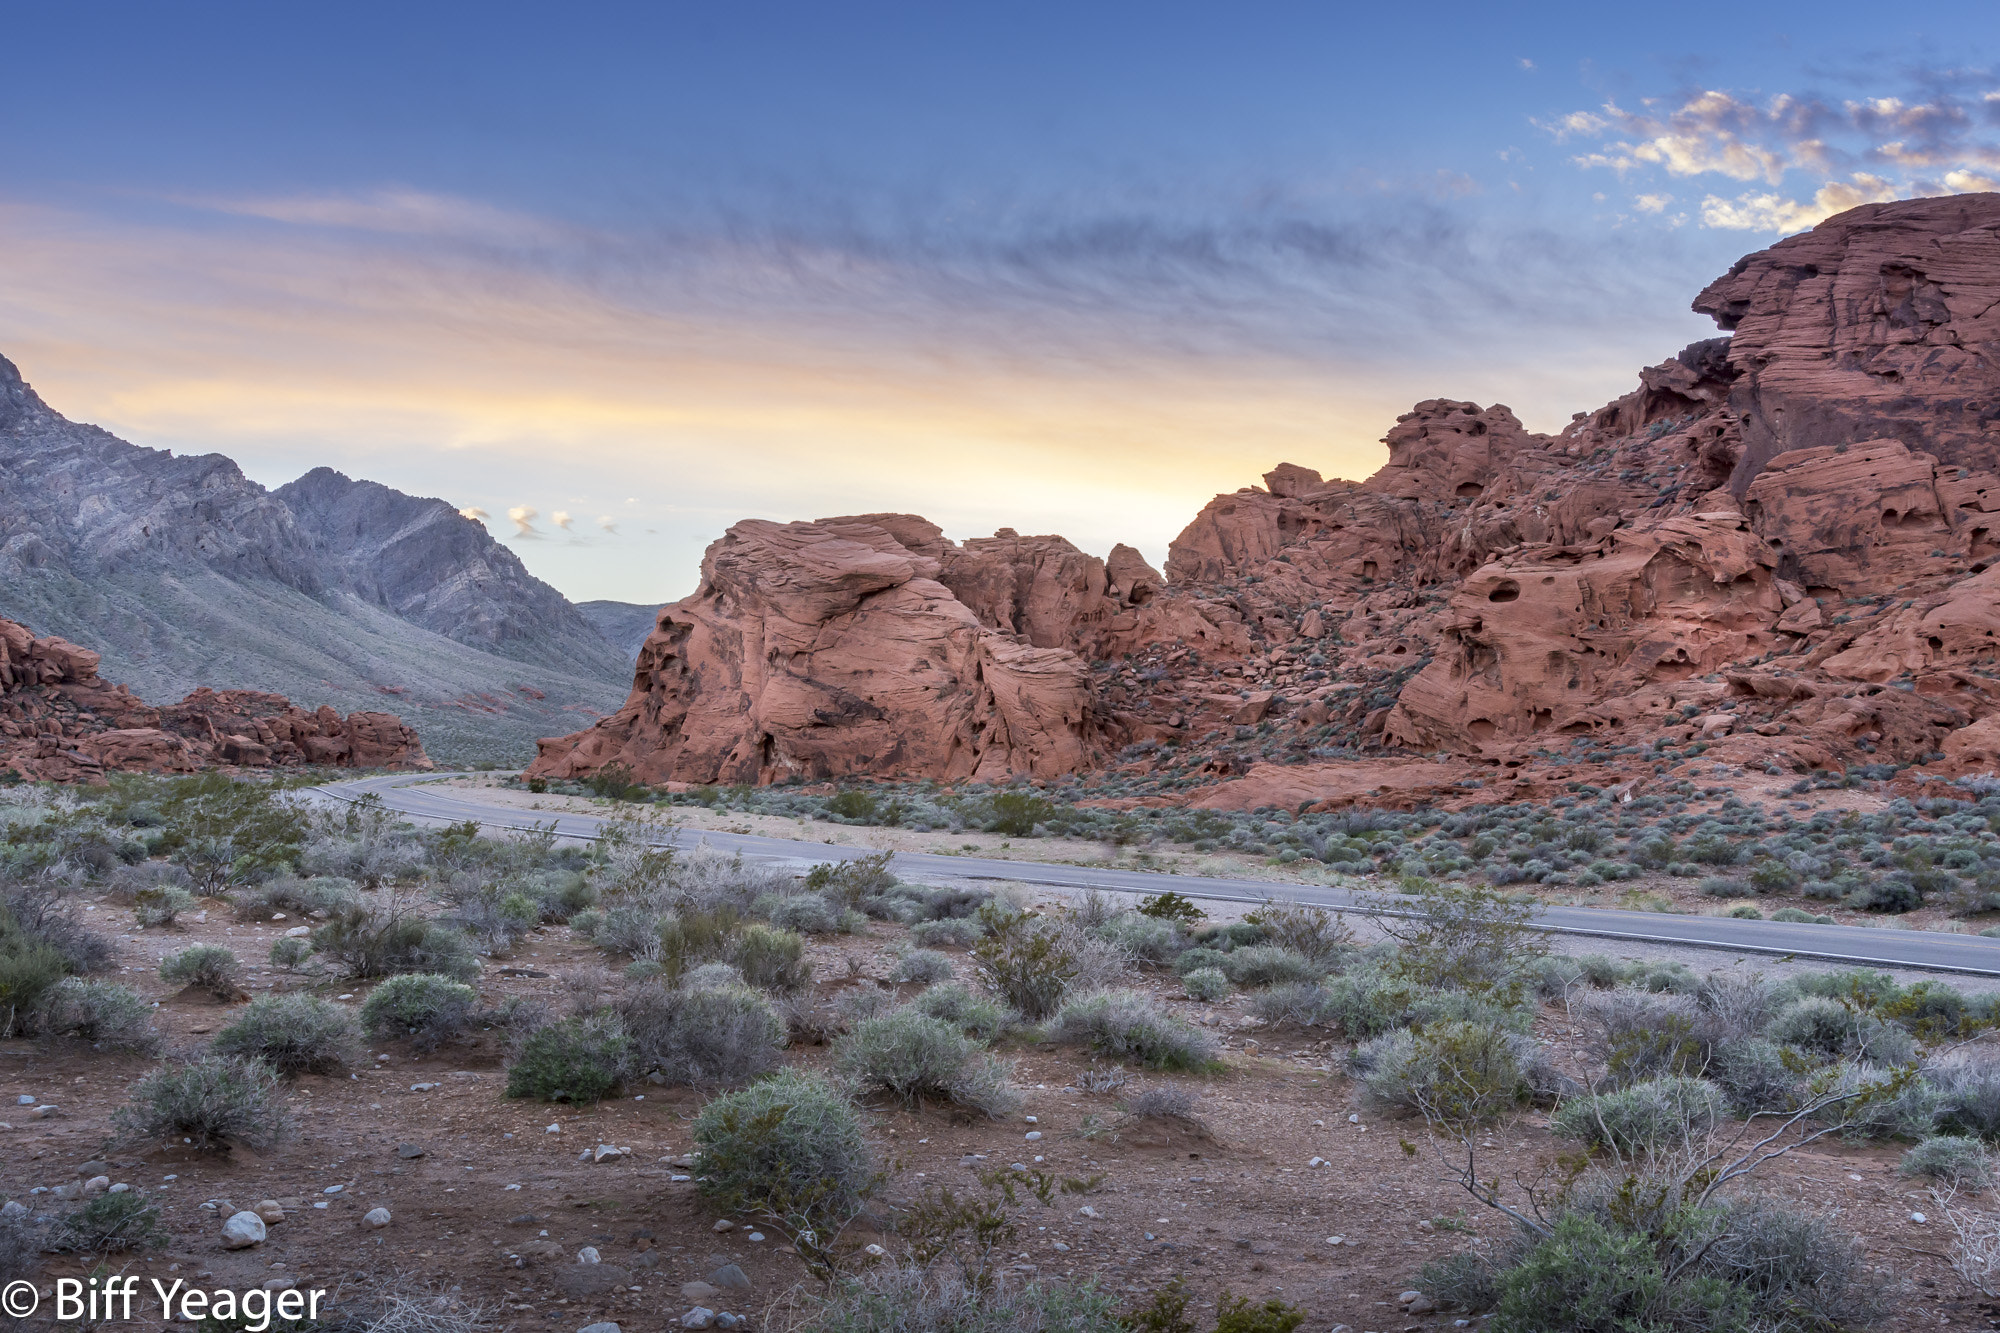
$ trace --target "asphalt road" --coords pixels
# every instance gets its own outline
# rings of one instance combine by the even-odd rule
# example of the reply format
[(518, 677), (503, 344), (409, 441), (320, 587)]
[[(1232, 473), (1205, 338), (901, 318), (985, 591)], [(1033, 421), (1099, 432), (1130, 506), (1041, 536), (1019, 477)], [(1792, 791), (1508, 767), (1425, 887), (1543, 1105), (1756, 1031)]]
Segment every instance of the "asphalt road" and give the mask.
[[(2000, 938), (1927, 932), (1587, 908), (1548, 907), (1535, 923), (1545, 931), (1658, 944), (1808, 958), (1851, 964), (2000, 976)], [(1273, 897), (1353, 911), (1357, 895), (1342, 889), (1266, 881), (1209, 877), (927, 853), (896, 853), (891, 866), (904, 877), (1006, 880), (1030, 885), (1136, 893), (1174, 891), (1197, 899), (1256, 903)], [(313, 790), (329, 799), (348, 801), (373, 793), (389, 808), (418, 819), (460, 822), (473, 819), (485, 827), (526, 831), (554, 823), (559, 836), (594, 840), (609, 821), (589, 814), (551, 813), (538, 820), (516, 808), (481, 803), (478, 792), (422, 785), (440, 778), (483, 774), (393, 774), (330, 784)], [(701, 830), (676, 830), (661, 841), (687, 850), (702, 846), (755, 859), (813, 863), (854, 858), (869, 854), (867, 849)]]

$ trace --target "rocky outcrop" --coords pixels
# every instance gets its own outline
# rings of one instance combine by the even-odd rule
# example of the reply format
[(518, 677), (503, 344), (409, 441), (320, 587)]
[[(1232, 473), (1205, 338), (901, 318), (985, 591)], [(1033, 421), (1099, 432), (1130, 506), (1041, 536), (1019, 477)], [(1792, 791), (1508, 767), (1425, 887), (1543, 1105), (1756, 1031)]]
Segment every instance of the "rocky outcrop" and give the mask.
[[(1097, 758), (1086, 662), (1065, 648), (1037, 645), (1015, 625), (1040, 623), (1026, 609), (1061, 618), (1070, 593), (1105, 597), (1102, 566), (1075, 559), (1067, 543), (1021, 543), (1008, 533), (969, 554), (948, 548), (934, 527), (908, 516), (869, 516), (804, 523), (742, 522), (707, 550), (699, 590), (661, 612), (657, 628), (640, 650), (632, 694), (623, 708), (585, 732), (543, 742), (531, 775), (572, 776), (619, 763), (646, 781), (753, 782), (875, 774), (986, 781), (1074, 772)], [(1019, 586), (990, 575), (1019, 561), (1056, 566), (1054, 595), (1019, 597)], [(955, 561), (967, 587), (1006, 628), (987, 623), (940, 579), (946, 564)]]
[(99, 782), (107, 771), (182, 773), (220, 766), (263, 768), (302, 765), (430, 770), (432, 766), (415, 732), (390, 713), (356, 712), (343, 717), (326, 707), (307, 713), (280, 696), (258, 692), (198, 690), (178, 704), (154, 708), (123, 687), (98, 677), (99, 655), (58, 638), (34, 636), (25, 626), (0, 618), (0, 773), (30, 780)]
[(1420, 403), (1384, 436), (1388, 461), (1364, 482), (1339, 481), (1290, 461), (1206, 506), (1171, 545), (1164, 578), (1128, 547), (1101, 561), (1058, 537), (1000, 534), (959, 544), (913, 515), (868, 515), (791, 526), (741, 524), (711, 550), (701, 593), (664, 612), (627, 709), (592, 731), (545, 743), (536, 771), (568, 774), (619, 761), (645, 776), (763, 782), (790, 775), (1044, 776), (1102, 764), (1153, 783), (1157, 797), (1225, 807), (1329, 808), (1352, 801), (1452, 806), (1559, 793), (1570, 783), (1643, 783), (1691, 762), (1801, 772), (1893, 760), (1967, 772), (2000, 752), (2000, 433), (2000, 195), (1865, 206), (1743, 260), (1696, 300), (1726, 331), (1639, 372), (1637, 388), (1550, 435), (1528, 431), (1508, 408), (1440, 398)]

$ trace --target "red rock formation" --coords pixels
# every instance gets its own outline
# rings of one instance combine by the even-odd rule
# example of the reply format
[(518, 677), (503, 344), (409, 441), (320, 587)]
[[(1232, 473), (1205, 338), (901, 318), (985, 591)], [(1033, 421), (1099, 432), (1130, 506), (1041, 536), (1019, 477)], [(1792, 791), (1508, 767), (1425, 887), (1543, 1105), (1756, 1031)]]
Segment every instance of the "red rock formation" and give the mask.
[(1396, 421), (1383, 468), (1358, 484), (1283, 462), (1254, 486), (1214, 498), (1171, 546), (1164, 580), (1125, 546), (1101, 562), (1060, 538), (1000, 534), (958, 545), (913, 515), (874, 515), (794, 525), (742, 524), (710, 551), (701, 592), (664, 613), (625, 711), (589, 732), (545, 743), (534, 772), (576, 774), (615, 760), (648, 777), (762, 782), (790, 774), (1048, 775), (1111, 762), (1217, 804), (1483, 800), (1480, 770), (1519, 793), (1653, 776), (1688, 760), (1797, 770), (1945, 754), (1958, 770), (2000, 754), (1985, 719), (2000, 713), (2000, 568), (2000, 425), (2000, 195), (1867, 205), (1743, 260), (1695, 302), (1736, 335), (1697, 343), (1639, 374), (1638, 388), (1549, 436), (1527, 431), (1508, 408), (1433, 398)]
[(258, 767), (310, 764), (349, 767), (432, 768), (415, 733), (390, 714), (357, 712), (342, 718), (326, 707), (309, 714), (277, 695), (246, 691), (197, 691), (179, 704), (154, 709), (123, 687), (97, 677), (98, 654), (56, 638), (37, 638), (24, 626), (0, 618), (0, 770), (33, 780), (100, 782), (105, 771), (190, 772), (219, 765)]
[[(985, 623), (939, 579), (942, 563), (959, 558), (929, 525), (905, 515), (806, 523), (740, 522), (707, 551), (697, 593), (661, 611), (659, 627), (640, 650), (633, 692), (624, 708), (585, 732), (543, 742), (531, 774), (569, 777), (619, 762), (647, 781), (766, 782), (797, 775), (820, 778), (872, 773), (987, 781), (1073, 772), (1095, 759), (1087, 666), (1076, 654)], [(982, 576), (1017, 559), (1045, 559), (1060, 568), (1053, 597), (1025, 602), (1059, 621), (1067, 593), (1105, 595), (1101, 563), (1094, 572), (1046, 539), (1027, 553), (1004, 533), (998, 550), (982, 547), (959, 566), (977, 575), (967, 586), (989, 594), (988, 615), (1027, 616), (1010, 583)]]

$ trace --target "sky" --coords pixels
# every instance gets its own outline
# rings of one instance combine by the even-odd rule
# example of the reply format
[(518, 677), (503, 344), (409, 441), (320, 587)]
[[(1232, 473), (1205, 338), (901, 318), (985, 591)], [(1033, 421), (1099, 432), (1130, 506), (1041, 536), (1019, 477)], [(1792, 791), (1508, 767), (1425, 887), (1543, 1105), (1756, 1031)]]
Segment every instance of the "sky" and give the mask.
[(1694, 16), (1596, 4), (743, 3), (36, 5), (0, 0), (10, 57), (0, 88), (0, 349), (57, 410), (155, 448), (228, 454), (268, 486), (323, 465), (460, 506), (572, 599), (671, 600), (695, 588), (701, 551), (733, 521), (896, 510), (926, 514), (952, 537), (1058, 532), (1100, 556), (1123, 540), (1156, 562), (1202, 504), (1286, 460), (1357, 480), (1381, 464), (1383, 432), (1423, 398), (1507, 402), (1532, 429), (1551, 430), (1635, 386), (1637, 370), (1716, 330), (1687, 304), (1739, 256), (1869, 200), (1992, 188), (2000, 174), (2000, 12), (1985, 4), (1752, 3)]

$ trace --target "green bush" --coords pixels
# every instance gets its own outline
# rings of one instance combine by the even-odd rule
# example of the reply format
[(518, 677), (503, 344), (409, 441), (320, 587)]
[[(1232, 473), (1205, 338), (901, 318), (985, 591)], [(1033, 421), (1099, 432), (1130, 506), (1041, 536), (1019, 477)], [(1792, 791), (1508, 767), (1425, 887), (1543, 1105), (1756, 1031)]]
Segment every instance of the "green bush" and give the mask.
[(910, 936), (913, 943), (919, 947), (932, 948), (940, 946), (971, 947), (983, 936), (985, 930), (977, 920), (970, 918), (943, 918), (936, 920), (917, 923), (910, 928)]
[(344, 1008), (307, 994), (259, 996), (242, 1011), (239, 1018), (216, 1035), (213, 1045), (216, 1054), (262, 1060), (283, 1075), (329, 1073), (354, 1058), (360, 1043), (354, 1018)]
[(1424, 1116), (1428, 1120), (1455, 1127), (1488, 1122), (1528, 1100), (1531, 1092), (1510, 1034), (1494, 1025), (1448, 1020), (1427, 1026), (1420, 1034), (1401, 1029), (1373, 1041), (1356, 1053), (1365, 1064), (1364, 1091), (1370, 1104), (1396, 1114)]
[(165, 1244), (167, 1237), (159, 1225), (160, 1211), (135, 1190), (97, 1196), (58, 1220), (51, 1231), (50, 1250), (101, 1255), (156, 1248)]
[(1424, 1263), (1418, 1271), (1416, 1287), (1444, 1307), (1476, 1312), (1491, 1309), (1500, 1299), (1499, 1275), (1491, 1259), (1478, 1251), (1463, 1251)]
[(40, 1028), (47, 1037), (74, 1037), (100, 1046), (149, 1054), (159, 1048), (159, 1035), (148, 1025), (153, 1007), (130, 988), (114, 983), (68, 977), (61, 980), (47, 998)]
[(179, 914), (192, 908), (195, 900), (191, 893), (176, 886), (163, 886), (140, 891), (135, 897), (134, 906), (135, 921), (142, 927), (174, 925)]
[(631, 1041), (631, 1066), (634, 1073), (656, 1073), (671, 1083), (700, 1084), (741, 1081), (767, 1073), (778, 1064), (788, 1029), (765, 995), (736, 983), (710, 987), (696, 987), (691, 980), (678, 990), (655, 984), (635, 988), (619, 1005), (623, 1033)]
[(314, 950), (309, 938), (285, 935), (274, 941), (269, 951), (268, 958), (272, 965), (289, 970), (297, 970), (313, 955)]
[(890, 1092), (909, 1106), (919, 1106), (926, 1098), (966, 1105), (994, 1116), (1016, 1107), (1021, 1099), (1007, 1087), (1003, 1071), (982, 1063), (969, 1072), (967, 1067), (978, 1047), (952, 1024), (907, 1008), (857, 1023), (836, 1049), (837, 1066), (860, 1087)]
[(821, 1076), (789, 1069), (741, 1090), (713, 1098), (697, 1115), (692, 1130), (699, 1155), (698, 1190), (724, 1212), (753, 1212), (775, 1218), (797, 1237), (809, 1232), (817, 1244), (827, 1244), (857, 1212), (875, 1184), (873, 1157), (863, 1135), (860, 1118), (852, 1104)]
[(1324, 969), (1302, 955), (1278, 946), (1254, 946), (1234, 950), (1226, 955), (1221, 967), (1233, 983), (1246, 989), (1257, 989), (1279, 984), (1316, 981), (1324, 975)]
[(1599, 1095), (1576, 1098), (1564, 1103), (1551, 1118), (1550, 1128), (1557, 1136), (1608, 1147), (1623, 1155), (1664, 1152), (1700, 1143), (1717, 1127), (1726, 1112), (1723, 1091), (1705, 1080), (1671, 1075)]
[(785, 895), (769, 905), (768, 914), (771, 924), (779, 928), (804, 934), (830, 934), (839, 930), (840, 920), (837, 910), (818, 894)]
[(1027, 837), (1033, 835), (1037, 825), (1047, 822), (1055, 813), (1055, 806), (1045, 799), (1018, 792), (1003, 792), (990, 797), (989, 804), (992, 813), (986, 825), (987, 830), (1012, 837)]
[(891, 979), (900, 983), (918, 984), (926, 986), (950, 980), (955, 972), (949, 956), (926, 949), (913, 949), (899, 956), (891, 973)]
[(615, 1091), (623, 1081), (631, 1053), (629, 1041), (615, 1016), (595, 1015), (550, 1023), (527, 1036), (514, 1063), (508, 1068), (507, 1097), (532, 1097), (551, 1102), (594, 1103)]
[(471, 987), (437, 974), (409, 973), (390, 977), (376, 986), (361, 1007), (361, 1023), (369, 1036), (379, 1041), (404, 1039), (418, 1052), (428, 1052), (468, 1031), (478, 995)]
[(1172, 891), (1149, 896), (1136, 908), (1137, 912), (1146, 917), (1189, 925), (1206, 919), (1206, 914), (1192, 899)]
[(1905, 1152), (1899, 1164), (1899, 1173), (1907, 1177), (1919, 1177), (1943, 1182), (1956, 1189), (1976, 1193), (1988, 1187), (1993, 1181), (1994, 1162), (1986, 1147), (1975, 1139), (1946, 1135), (1925, 1139)]
[(1227, 951), (1201, 946), (1196, 946), (1185, 950), (1175, 958), (1174, 969), (1177, 974), (1184, 976), (1189, 972), (1203, 968), (1223, 970), (1228, 958)]
[(1789, 1064), (1781, 1047), (1767, 1039), (1752, 1037), (1719, 1045), (1706, 1073), (1724, 1091), (1735, 1114), (1744, 1118), (1754, 1113), (1788, 1110), (1800, 1105), (1805, 1092), (1805, 1076)]
[(1501, 1274), (1498, 1308), (1488, 1328), (1496, 1333), (1649, 1333), (1685, 1329), (1747, 1331), (1747, 1295), (1723, 1280), (1706, 1274), (1671, 1280), (1669, 1263), (1645, 1234), (1617, 1228), (1576, 1212), (1558, 1218), (1552, 1236), (1534, 1245), (1519, 1264)]
[(227, 1000), (234, 998), (240, 989), (237, 973), (239, 962), (233, 951), (219, 945), (196, 945), (170, 955), (161, 961), (158, 971), (161, 978), (169, 983), (197, 987), (220, 999)]
[(785, 993), (795, 992), (810, 984), (813, 966), (804, 957), (804, 942), (801, 936), (788, 931), (753, 923), (743, 929), (736, 939), (732, 960), (750, 985), (762, 989)]
[(1184, 940), (1180, 926), (1169, 920), (1158, 919), (1131, 912), (1126, 912), (1112, 917), (1096, 928), (1097, 936), (1121, 949), (1135, 960), (1148, 964), (1163, 965), (1173, 960), (1181, 950)]
[(1191, 999), (1211, 1003), (1217, 1002), (1227, 997), (1232, 989), (1230, 981), (1220, 969), (1210, 967), (1194, 969), (1182, 976), (1183, 992)]
[(1134, 991), (1101, 991), (1063, 1005), (1047, 1030), (1054, 1041), (1089, 1045), (1095, 1053), (1122, 1060), (1135, 1059), (1152, 1068), (1182, 1070), (1204, 1069), (1216, 1059), (1219, 1044), (1213, 1035), (1167, 1015), (1150, 997)]
[(433, 973), (467, 981), (479, 975), (478, 960), (464, 934), (399, 907), (377, 912), (357, 907), (332, 918), (312, 934), (315, 951), (341, 964), (353, 978), (362, 980), (404, 973)]
[(1114, 947), (1088, 937), (1077, 929), (1013, 910), (993, 901), (980, 907), (976, 917), (987, 933), (971, 950), (988, 971), (1001, 995), (1016, 1009), (1031, 1020), (1046, 1018), (1060, 1008), (1065, 995), (1093, 968), (1091, 949), (1115, 952)]
[(1257, 1305), (1248, 1298), (1236, 1297), (1225, 1291), (1218, 1302), (1218, 1317), (1215, 1333), (1293, 1333), (1306, 1318), (1307, 1312), (1304, 1308), (1287, 1304), (1275, 1298), (1270, 1298)]
[(204, 1152), (222, 1151), (235, 1142), (259, 1150), (276, 1142), (290, 1127), (281, 1105), (276, 1073), (260, 1061), (218, 1056), (206, 1056), (154, 1070), (133, 1086), (131, 1102), (115, 1111), (113, 1119), (123, 1142), (156, 1141), (171, 1145), (180, 1143)]
[(994, 1041), (1013, 1025), (1014, 1017), (1005, 1007), (958, 982), (931, 986), (912, 1001), (909, 1007), (917, 1012), (951, 1024), (967, 1036), (983, 1041)]
[(70, 971), (69, 961), (59, 950), (22, 932), (8, 929), (12, 919), (0, 908), (0, 1037), (10, 1037), (32, 1030), (51, 993)]

